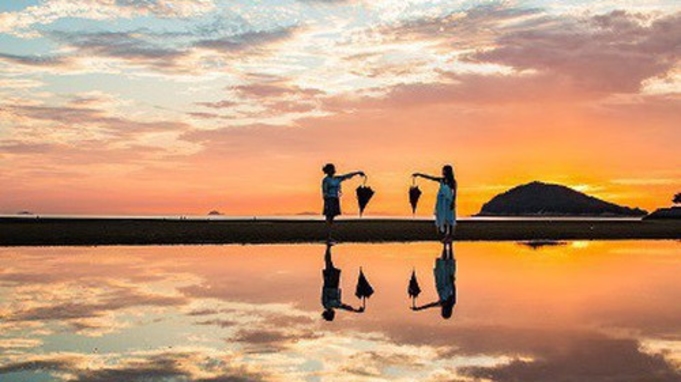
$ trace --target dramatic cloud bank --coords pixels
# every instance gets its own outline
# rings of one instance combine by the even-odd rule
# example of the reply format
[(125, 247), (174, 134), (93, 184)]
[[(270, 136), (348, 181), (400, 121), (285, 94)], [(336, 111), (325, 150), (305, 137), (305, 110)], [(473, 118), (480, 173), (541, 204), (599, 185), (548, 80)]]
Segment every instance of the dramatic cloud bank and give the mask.
[[(675, 2), (661, 1), (643, 6), (614, 6), (608, 1), (580, 5), (538, 1), (521, 5), (508, 2), (364, 1), (287, 1), (268, 5), (218, 0), (98, 0), (85, 6), (62, 0), (35, 0), (23, 5), (0, 6), (0, 156), (7, 166), (0, 179), (14, 186), (1, 191), (0, 213), (26, 209), (45, 212), (114, 213), (200, 213), (216, 208), (235, 214), (294, 213), (318, 209), (318, 167), (328, 161), (373, 172), (385, 198), (373, 213), (404, 213), (400, 195), (408, 174), (416, 170), (434, 172), (444, 163), (454, 162), (464, 190), (488, 190), (536, 179), (590, 187), (612, 201), (649, 208), (664, 205), (680, 184), (679, 159), (670, 142), (678, 141), (681, 82), (681, 10)], [(476, 212), (492, 191), (462, 193), (459, 201), (463, 215)], [(44, 192), (69, 173), (79, 178), (71, 183), (72, 195), (44, 196)], [(106, 212), (97, 210), (102, 205), (99, 175), (117, 180)], [(671, 179), (668, 184), (622, 184), (618, 179)], [(254, 193), (244, 190), (264, 178), (277, 186)], [(194, 204), (179, 196), (190, 192), (200, 195)], [(233, 190), (226, 199), (216, 190)], [(76, 196), (82, 201), (77, 206), (67, 201)], [(165, 196), (152, 206), (143, 202)]]

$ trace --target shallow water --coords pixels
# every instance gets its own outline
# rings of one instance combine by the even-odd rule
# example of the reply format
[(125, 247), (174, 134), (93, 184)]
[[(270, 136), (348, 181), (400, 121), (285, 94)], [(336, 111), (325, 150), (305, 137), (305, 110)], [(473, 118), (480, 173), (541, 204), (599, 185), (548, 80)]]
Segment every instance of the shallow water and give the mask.
[(438, 308), (414, 312), (406, 290), (411, 272), (415, 268), (422, 291), (417, 304), (428, 303), (436, 298), (432, 266), (441, 249), (438, 243), (390, 244), (343, 244), (333, 247), (333, 262), (342, 272), (343, 301), (357, 308), (361, 302), (353, 295), (360, 265), (376, 291), (363, 314), (339, 311), (332, 323), (320, 317), (324, 245), (303, 245), (47, 248), (0, 248), (0, 381), (41, 381), (64, 380), (93, 381), (231, 381), (254, 380), (308, 381), (366, 380), (499, 381), (680, 381), (681, 371), (681, 243), (672, 241), (630, 241), (626, 242), (571, 242), (535, 247), (511, 243), (457, 243), (455, 247), (457, 300), (452, 319), (443, 319)]

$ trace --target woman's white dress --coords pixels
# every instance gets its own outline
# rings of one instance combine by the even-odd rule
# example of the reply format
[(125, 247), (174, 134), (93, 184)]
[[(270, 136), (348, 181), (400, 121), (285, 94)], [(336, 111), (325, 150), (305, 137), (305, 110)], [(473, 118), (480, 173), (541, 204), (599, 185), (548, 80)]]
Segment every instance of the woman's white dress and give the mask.
[(453, 203), (454, 196), (452, 188), (444, 182), (440, 182), (440, 187), (438, 191), (434, 214), (435, 214), (435, 223), (439, 230), (439, 231), (444, 233), (446, 225), (450, 225), (453, 228), (456, 223), (455, 218), (455, 213)]

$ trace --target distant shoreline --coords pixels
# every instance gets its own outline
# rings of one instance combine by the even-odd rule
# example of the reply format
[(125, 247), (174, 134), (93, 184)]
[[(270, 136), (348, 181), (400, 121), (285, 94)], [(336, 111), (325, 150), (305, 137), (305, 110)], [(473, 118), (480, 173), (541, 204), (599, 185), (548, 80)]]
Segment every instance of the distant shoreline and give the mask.
[[(47, 214), (43, 215), (37, 214), (0, 214), (0, 221), (17, 219), (32, 220), (48, 219), (53, 220), (147, 220), (155, 221), (162, 220), (219, 221), (252, 221), (256, 220), (265, 221), (324, 221), (324, 217), (320, 214), (310, 215), (75, 215)], [(458, 216), (456, 221), (506, 221), (510, 220), (517, 221), (538, 221), (555, 220), (559, 221), (590, 220), (635, 221), (641, 220), (645, 217), (620, 216), (612, 215), (555, 215), (535, 214), (533, 215), (484, 215)], [(401, 215), (366, 215), (362, 217), (349, 214), (337, 217), (335, 221), (433, 221), (434, 217), (430, 215), (405, 216)]]
[[(323, 242), (325, 237), (325, 223), (316, 219), (256, 218), (234, 220), (230, 219), (154, 218), (102, 218), (82, 217), (78, 218), (34, 217), (19, 216), (15, 217), (0, 217), (0, 246), (160, 245), (201, 244), (241, 244), (306, 243)], [(458, 222), (455, 237), (456, 241), (516, 241), (539, 240), (600, 240), (681, 239), (681, 221), (649, 221), (637, 219), (607, 218), (543, 218), (536, 218), (499, 220), (493, 219), (466, 219)], [(362, 218), (337, 221), (334, 237), (341, 242), (391, 242), (436, 241), (440, 238), (431, 219), (419, 218)]]

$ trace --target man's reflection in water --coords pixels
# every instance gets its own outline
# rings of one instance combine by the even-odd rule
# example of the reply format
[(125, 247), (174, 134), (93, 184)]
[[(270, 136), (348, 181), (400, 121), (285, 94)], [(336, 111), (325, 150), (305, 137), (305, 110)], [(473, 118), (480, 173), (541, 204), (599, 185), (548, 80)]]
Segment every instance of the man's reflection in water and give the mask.
[(441, 307), (441, 316), (445, 319), (451, 318), (456, 301), (456, 286), (455, 282), (456, 266), (456, 262), (453, 256), (453, 244), (444, 244), (441, 257), (435, 259), (434, 278), (439, 300), (425, 305), (412, 307), (411, 309), (416, 311), (434, 307)]
[(340, 278), (341, 270), (333, 266), (331, 254), (331, 245), (327, 244), (325, 255), (325, 267), (323, 270), (323, 283), (321, 301), (325, 310), (322, 314), (323, 318), (328, 321), (332, 321), (335, 317), (335, 309), (341, 309), (353, 312), (360, 313), (364, 311), (363, 307), (355, 308), (342, 302), (340, 284)]

